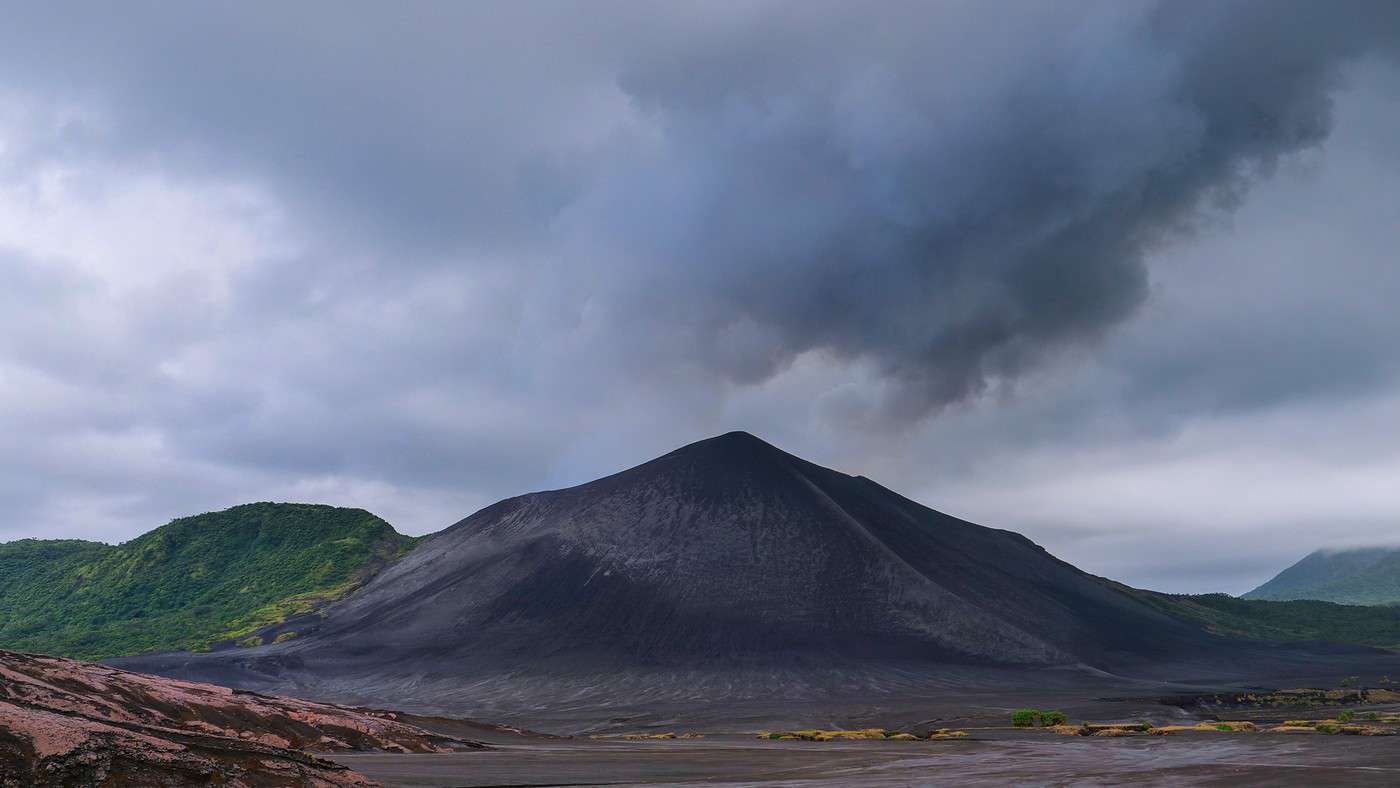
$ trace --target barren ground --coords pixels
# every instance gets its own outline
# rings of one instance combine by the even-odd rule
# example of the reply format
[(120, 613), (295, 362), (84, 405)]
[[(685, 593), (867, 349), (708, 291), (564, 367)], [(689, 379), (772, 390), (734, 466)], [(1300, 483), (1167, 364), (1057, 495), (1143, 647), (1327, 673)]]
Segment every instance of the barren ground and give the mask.
[(927, 742), (769, 742), (729, 735), (693, 740), (623, 742), (571, 740), (501, 746), (493, 751), (432, 755), (337, 755), (333, 758), (367, 776), (393, 786), (682, 785), (738, 785), (885, 786), (939, 784), (974, 785), (1262, 785), (1266, 784), (1331, 785), (1383, 785), (1400, 783), (1400, 749), (1395, 738), (1265, 734), (1242, 735), (1191, 734), (1120, 739), (1065, 737), (1044, 732), (978, 731), (972, 740)]
[[(1365, 704), (1280, 705), (1264, 694), (1241, 706), (1209, 696), (1202, 703), (1184, 701), (1182, 696), (1093, 696), (1064, 687), (1031, 692), (974, 692), (876, 705), (807, 703), (786, 705), (780, 712), (737, 704), (726, 708), (653, 709), (650, 713), (621, 714), (567, 739), (487, 735), (493, 750), (435, 755), (339, 754), (332, 758), (390, 786), (739, 785), (868, 786), (941, 785), (1377, 785), (1400, 784), (1400, 736), (1360, 736), (1265, 732), (1286, 719), (1330, 719), (1348, 708), (1359, 717), (1372, 711), (1390, 720), (1400, 709), (1393, 690), (1373, 691)], [(1239, 720), (1256, 722), (1261, 732), (1193, 732), (1113, 738), (1066, 736), (1045, 730), (1008, 728), (1010, 710), (1020, 704), (1065, 709), (1073, 721), (1127, 722), (1148, 721), (1155, 727), (1211, 720)], [(758, 740), (754, 731), (806, 727), (854, 729), (874, 725), (925, 734), (932, 728), (966, 729), (969, 737), (957, 740), (811, 742)], [(625, 730), (640, 733), (704, 731), (704, 738), (632, 741), (589, 737), (618, 735)], [(580, 714), (573, 725), (598, 714)], [(798, 719), (797, 725), (767, 724)], [(1382, 727), (1400, 730), (1393, 721)]]

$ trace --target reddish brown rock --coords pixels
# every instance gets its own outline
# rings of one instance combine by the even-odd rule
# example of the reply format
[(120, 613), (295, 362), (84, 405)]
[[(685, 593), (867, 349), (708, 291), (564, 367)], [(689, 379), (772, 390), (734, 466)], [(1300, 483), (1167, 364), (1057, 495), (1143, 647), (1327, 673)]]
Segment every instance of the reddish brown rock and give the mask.
[(378, 750), (396, 752), (439, 752), (482, 747), (478, 742), (442, 736), (400, 721), (392, 714), (238, 691), (218, 686), (158, 678), (93, 663), (0, 651), (0, 786), (92, 785), (365, 786), (373, 784), (357, 773), (303, 751)]

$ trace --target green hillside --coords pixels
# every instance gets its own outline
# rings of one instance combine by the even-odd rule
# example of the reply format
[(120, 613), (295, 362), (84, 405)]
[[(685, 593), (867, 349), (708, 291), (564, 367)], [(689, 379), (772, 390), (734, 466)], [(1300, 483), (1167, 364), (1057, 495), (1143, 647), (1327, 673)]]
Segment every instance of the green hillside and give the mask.
[(1359, 644), (1400, 650), (1400, 607), (1368, 607), (1309, 600), (1283, 601), (1247, 600), (1225, 594), (1173, 595), (1122, 587), (1146, 603), (1176, 617), (1196, 621), (1218, 634), (1273, 641), (1322, 641)]
[(1244, 595), (1245, 599), (1276, 600), (1314, 599), (1353, 605), (1377, 605), (1400, 604), (1400, 547), (1315, 551), (1256, 589)]
[(155, 651), (206, 648), (211, 642), (236, 638), (292, 615), (310, 612), (344, 594), (407, 551), (415, 540), (397, 533), (387, 522), (363, 510), (304, 504), (256, 503), (180, 519), (118, 546), (73, 540), (23, 540), (0, 544), (0, 647), (83, 658), (98, 658)]

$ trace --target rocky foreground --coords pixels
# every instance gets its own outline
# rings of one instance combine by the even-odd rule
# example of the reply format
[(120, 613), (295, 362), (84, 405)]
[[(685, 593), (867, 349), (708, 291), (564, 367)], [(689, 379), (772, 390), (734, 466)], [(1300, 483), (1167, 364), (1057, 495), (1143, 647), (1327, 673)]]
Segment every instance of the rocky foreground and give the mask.
[(381, 751), (403, 753), (434, 753), (485, 747), (478, 742), (439, 735), (400, 721), (394, 713), (327, 705), (133, 673), (94, 663), (0, 651), (0, 786), (215, 785), (236, 786), (368, 786), (376, 784), (353, 771), (309, 752)]

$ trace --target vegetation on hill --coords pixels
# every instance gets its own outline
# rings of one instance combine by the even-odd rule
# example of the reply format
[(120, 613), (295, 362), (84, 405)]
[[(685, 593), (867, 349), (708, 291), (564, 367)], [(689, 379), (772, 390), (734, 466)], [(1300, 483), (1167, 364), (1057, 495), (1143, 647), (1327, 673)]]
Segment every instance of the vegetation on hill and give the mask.
[(1274, 600), (1292, 600), (1303, 599), (1320, 600), (1352, 605), (1375, 605), (1400, 604), (1400, 547), (1380, 547), (1345, 550), (1321, 550), (1313, 552), (1264, 584), (1243, 596), (1247, 599)]
[(309, 613), (348, 592), (409, 549), (415, 540), (397, 533), (388, 523), (364, 510), (304, 504), (257, 503), (180, 519), (117, 546), (74, 540), (24, 540), (0, 544), (0, 647), (91, 659), (156, 651), (204, 649), (211, 643), (240, 637), (293, 615)]
[(1173, 616), (1199, 622), (1218, 634), (1270, 641), (1321, 641), (1359, 644), (1400, 650), (1400, 607), (1357, 606), (1310, 600), (1281, 601), (1247, 600), (1225, 594), (1173, 595), (1128, 588), (1124, 585), (1124, 590), (1145, 602)]

